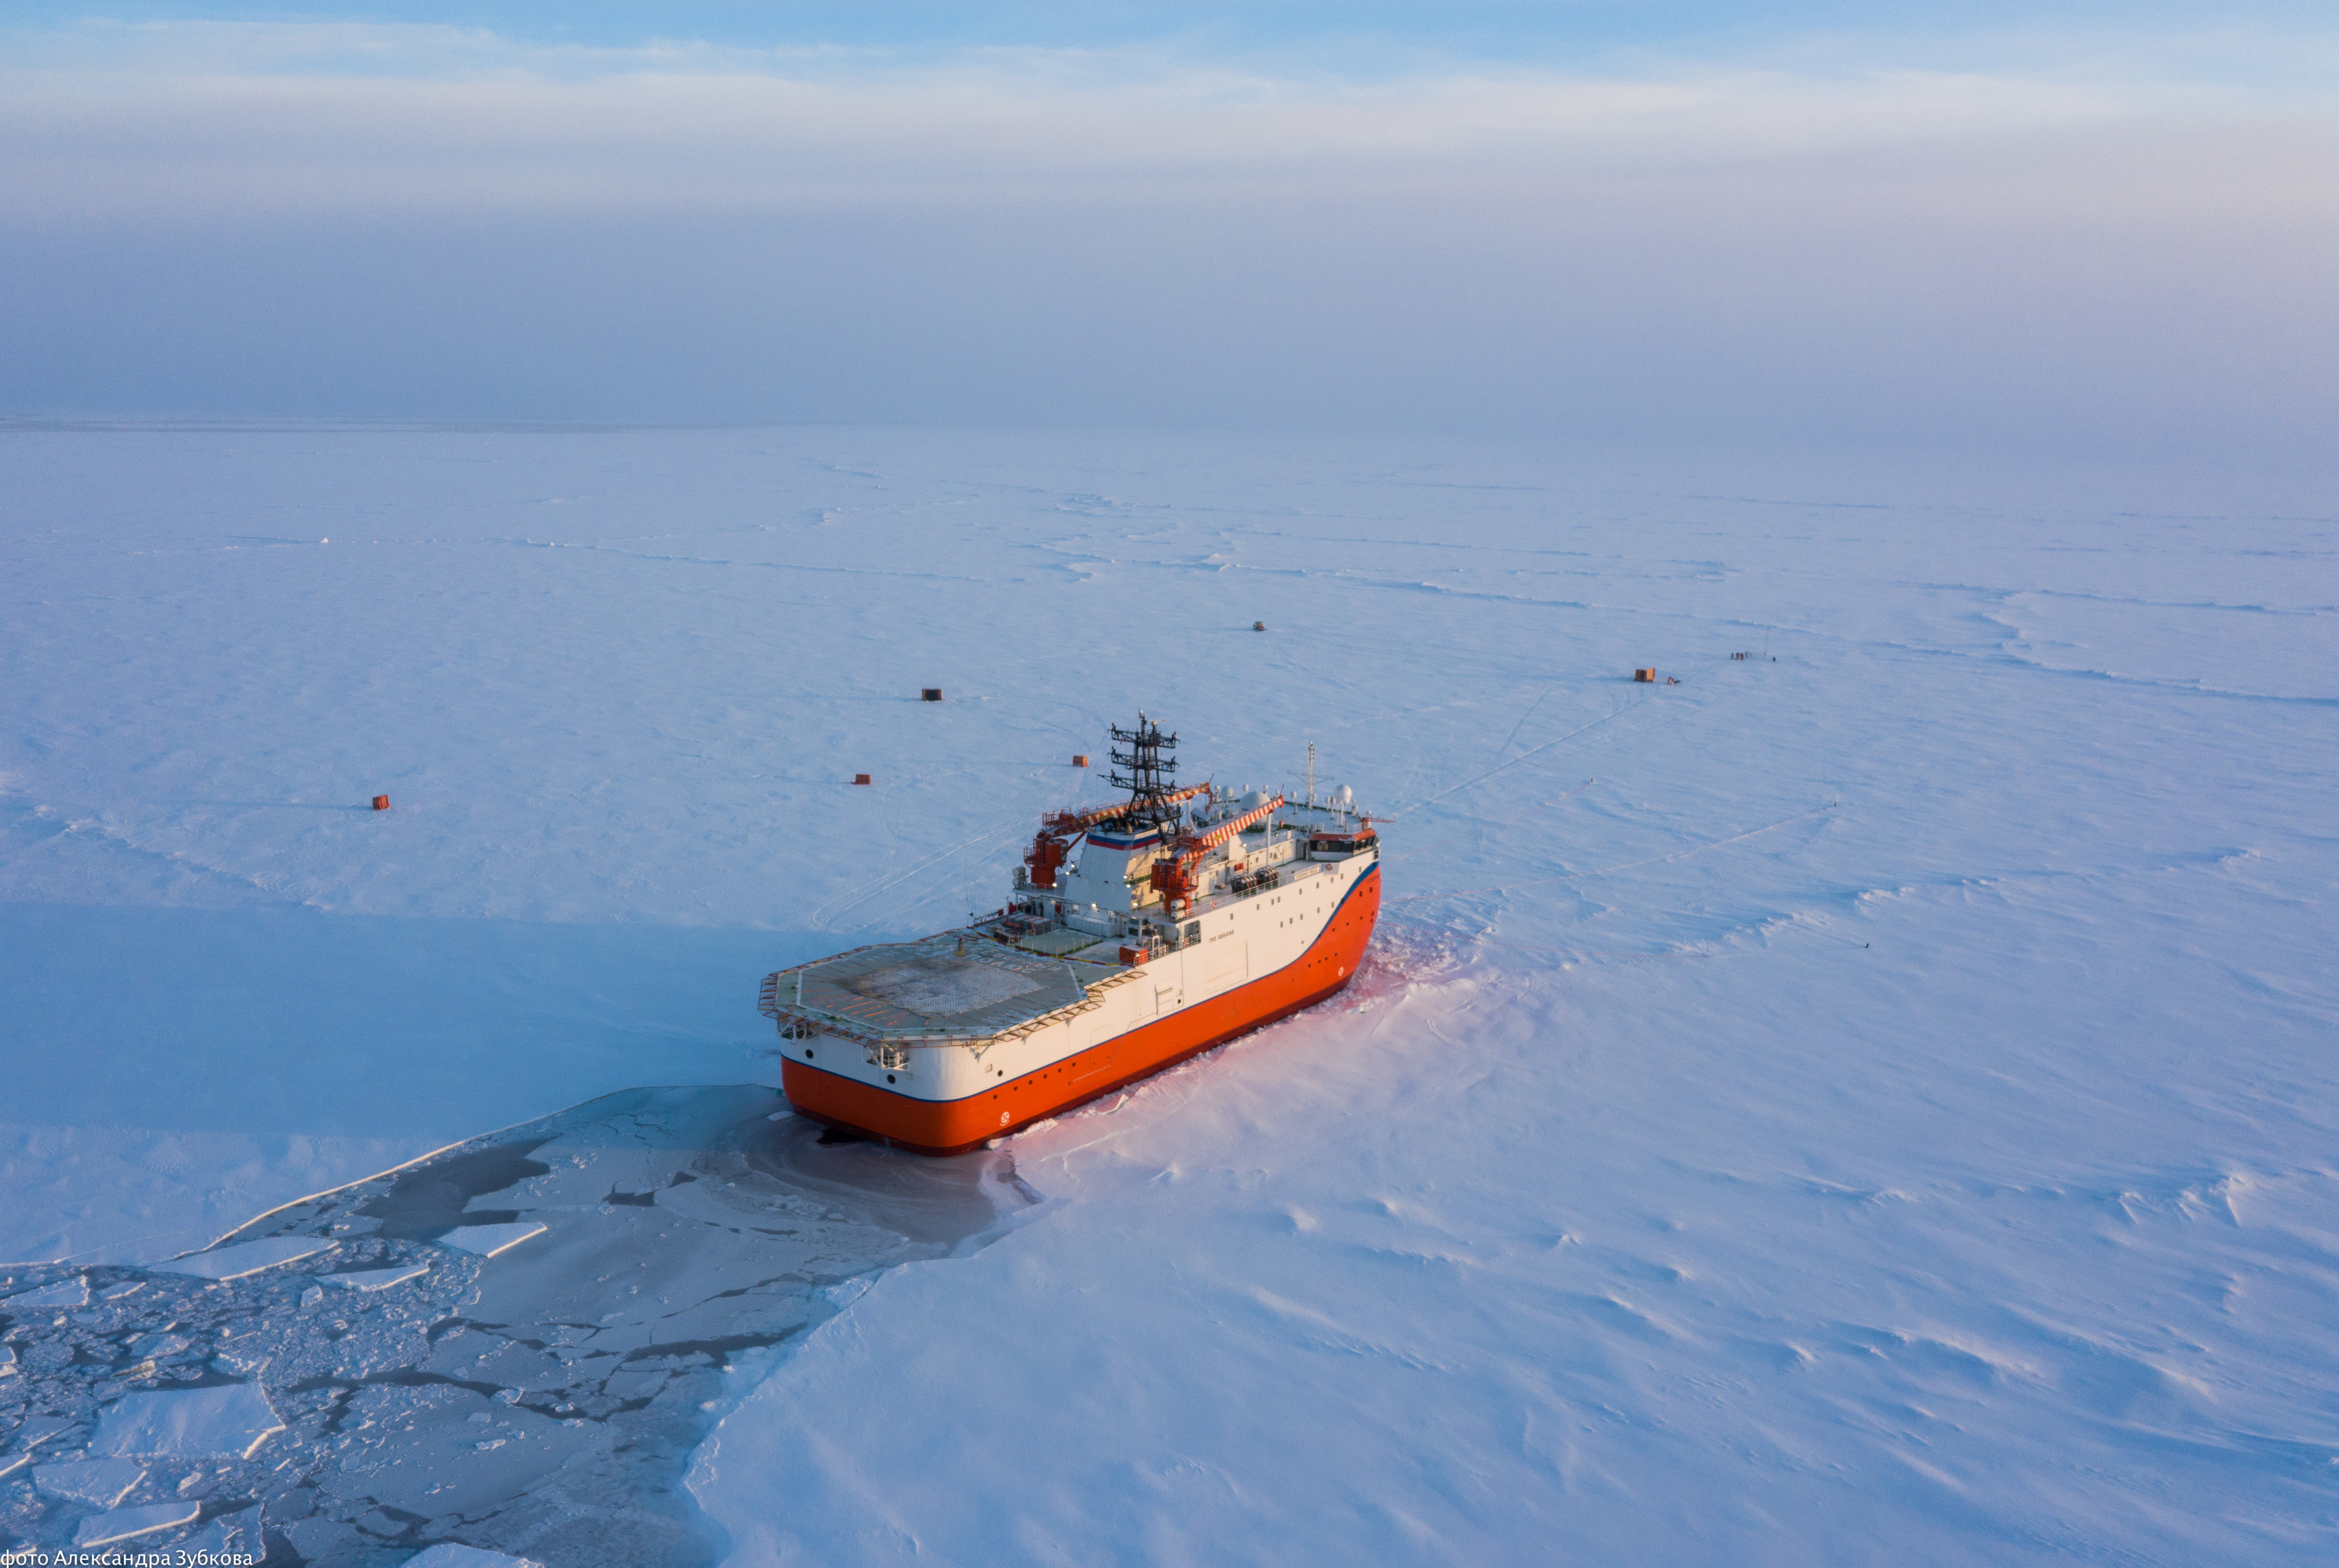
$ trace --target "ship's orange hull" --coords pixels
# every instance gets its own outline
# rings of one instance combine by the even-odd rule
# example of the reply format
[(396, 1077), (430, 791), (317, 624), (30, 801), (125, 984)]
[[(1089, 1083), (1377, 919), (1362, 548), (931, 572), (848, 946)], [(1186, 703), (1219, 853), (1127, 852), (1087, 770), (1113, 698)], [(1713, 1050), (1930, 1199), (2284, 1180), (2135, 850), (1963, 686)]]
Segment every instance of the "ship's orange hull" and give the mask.
[(930, 1156), (959, 1153), (1111, 1091), (1332, 995), (1353, 977), (1376, 924), (1381, 892), (1377, 865), (1359, 879), (1316, 941), (1299, 959), (1275, 972), (974, 1096), (950, 1101), (927, 1100), (893, 1092), (788, 1059), (783, 1063), (782, 1090), (800, 1115)]

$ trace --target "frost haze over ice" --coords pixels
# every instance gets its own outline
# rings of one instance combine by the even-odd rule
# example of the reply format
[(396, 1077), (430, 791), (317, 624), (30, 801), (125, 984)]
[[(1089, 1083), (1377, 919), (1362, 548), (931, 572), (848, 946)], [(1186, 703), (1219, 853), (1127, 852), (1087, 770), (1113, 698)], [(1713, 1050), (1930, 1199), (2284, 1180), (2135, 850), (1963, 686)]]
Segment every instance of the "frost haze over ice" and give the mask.
[[(188, 1384), (260, 1389), (285, 1425), (253, 1460), (207, 1466), (194, 1532), (255, 1530), (322, 1563), (442, 1540), (564, 1564), (594, 1538), (558, 1467), (636, 1503), (656, 1553), (753, 1562), (1342, 1561), (2322, 1563), (2339, 1549), (2339, 1168), (2334, 1165), (2339, 532), (2325, 477), (1578, 451), (1440, 441), (826, 430), (517, 433), (308, 429), (15, 431), (0, 438), (13, 611), (0, 625), (0, 969), (10, 1060), (0, 1294), (82, 1294), (0, 1308), (21, 1371), (0, 1382), (0, 1462), (86, 1463), (109, 1411)], [(844, 947), (920, 936), (995, 905), (1038, 812), (1103, 796), (1071, 759), (1141, 706), (1180, 731), (1183, 778), (1288, 790), (1306, 760), (1385, 816), (1387, 906), (1372, 962), (1343, 998), (1008, 1143), (1018, 1188), (960, 1190), (925, 1222), (844, 1210), (901, 1166), (778, 1119), (758, 976)], [(332, 1252), (218, 1284), (138, 1266), (229, 1238), (331, 1238)], [(0, 1477), (6, 1530), (70, 1541), (88, 1507), (40, 1494), (25, 1465)], [(542, 1224), (546, 1232), (493, 1258), (440, 1245), (457, 1228)], [(400, 1269), (429, 1269), (377, 1292), (325, 1291), (300, 1271)], [(691, 1283), (666, 1302), (627, 1270), (648, 1258)], [(801, 1163), (864, 1159), (814, 1196)], [(315, 1193), (459, 1146), (342, 1198)], [(124, 1507), (171, 1501), (159, 1461)]]

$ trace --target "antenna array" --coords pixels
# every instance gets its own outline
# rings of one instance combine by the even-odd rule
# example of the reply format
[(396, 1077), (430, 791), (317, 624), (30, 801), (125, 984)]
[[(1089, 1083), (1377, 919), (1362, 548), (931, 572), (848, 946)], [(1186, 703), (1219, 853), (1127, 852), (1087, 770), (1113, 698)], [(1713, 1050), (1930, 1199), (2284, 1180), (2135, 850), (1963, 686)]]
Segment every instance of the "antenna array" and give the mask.
[(1158, 827), (1166, 836), (1177, 831), (1179, 804), (1170, 797), (1178, 793), (1174, 783), (1176, 735), (1165, 735), (1141, 710), (1135, 728), (1110, 727), (1110, 785), (1130, 791), (1130, 805), (1120, 820), (1133, 828)]

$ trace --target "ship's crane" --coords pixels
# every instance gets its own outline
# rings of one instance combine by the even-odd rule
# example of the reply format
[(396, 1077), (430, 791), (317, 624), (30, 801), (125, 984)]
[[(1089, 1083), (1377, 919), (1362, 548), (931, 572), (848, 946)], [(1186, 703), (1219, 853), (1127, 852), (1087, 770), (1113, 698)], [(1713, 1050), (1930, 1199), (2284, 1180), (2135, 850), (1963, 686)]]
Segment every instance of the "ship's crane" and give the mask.
[[(1126, 814), (1142, 805), (1152, 805), (1154, 801), (1130, 800), (1081, 812), (1051, 812), (1043, 816), (1041, 828), (1023, 858), (1034, 888), (1054, 889), (1058, 872), (1068, 855), (1070, 843), (1089, 828)], [(1172, 805), (1208, 793), (1211, 787), (1208, 782), (1157, 797), (1160, 804)]]
[(1179, 905), (1190, 905), (1195, 889), (1192, 869), (1208, 853), (1253, 825), (1265, 820), (1286, 804), (1286, 798), (1278, 794), (1250, 812), (1225, 821), (1203, 833), (1184, 835), (1172, 846), (1173, 854), (1153, 862), (1150, 873), (1151, 887), (1161, 892), (1173, 916), (1180, 912)]

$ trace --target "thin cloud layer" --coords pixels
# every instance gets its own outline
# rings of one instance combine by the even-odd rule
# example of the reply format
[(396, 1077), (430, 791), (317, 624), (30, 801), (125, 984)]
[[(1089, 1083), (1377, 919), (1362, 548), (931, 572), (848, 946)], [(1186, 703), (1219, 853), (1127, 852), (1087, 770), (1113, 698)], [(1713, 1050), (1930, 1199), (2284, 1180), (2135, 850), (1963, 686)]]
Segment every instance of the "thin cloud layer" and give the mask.
[(2324, 271), (2339, 242), (2339, 113), (2296, 81), (2310, 38), (2279, 68), (2228, 35), (2187, 75), (2174, 44), (2128, 40), (2125, 57), (2052, 40), (1895, 52), (1825, 40), (1731, 59), (1643, 60), (1572, 73), (1422, 58), (1416, 71), (1344, 74), (1160, 49), (937, 51), (554, 48), (443, 27), (171, 25), (44, 34), (0, 84), (5, 298), (0, 403), (25, 409), (364, 414), (427, 417), (1428, 426), (1664, 439), (1805, 439), (2303, 449), (2332, 426), (2339, 320)]
[(905, 62), (864, 51), (754, 51), (684, 44), (617, 50), (522, 45), (487, 34), (433, 26), (192, 25), (78, 28), (23, 49), (0, 96), (0, 133), (17, 152), (0, 169), (0, 192), (23, 216), (130, 208), (571, 207), (947, 198), (1050, 189), (1219, 186), (1515, 180), (1801, 155), (2106, 124), (2235, 115), (2267, 106), (2228, 83), (2150, 76), (2123, 81), (2035, 60), (2028, 70), (1938, 70), (1905, 64), (1684, 63), (1598, 75), (1473, 67), (1365, 81), (1266, 72), (1145, 51), (969, 50), (945, 61)]

